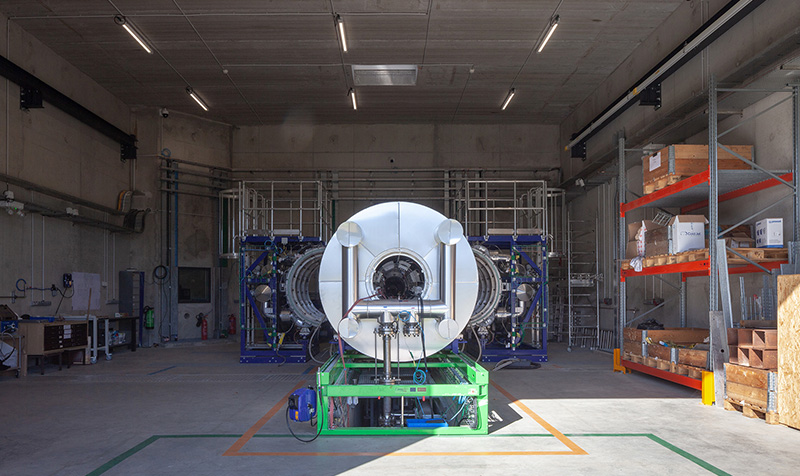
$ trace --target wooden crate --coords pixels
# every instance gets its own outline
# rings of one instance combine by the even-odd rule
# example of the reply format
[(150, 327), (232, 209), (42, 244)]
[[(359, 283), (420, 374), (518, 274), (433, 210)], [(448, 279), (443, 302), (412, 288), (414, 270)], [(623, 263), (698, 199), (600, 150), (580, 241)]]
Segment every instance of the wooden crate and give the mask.
[[(655, 154), (643, 157), (643, 181), (646, 185), (669, 175), (677, 177), (686, 177), (708, 170), (708, 145), (677, 144), (666, 147)], [(718, 169), (729, 170), (735, 169), (748, 170), (752, 167), (724, 150), (718, 148)], [(726, 146), (746, 159), (752, 160), (753, 152), (753, 145)]]
[(742, 412), (746, 416), (753, 418), (759, 417), (772, 424), (777, 424), (780, 420), (776, 411), (777, 395), (775, 390), (777, 377), (773, 375), (772, 406), (770, 408), (770, 375), (770, 371), (758, 369), (732, 364), (725, 364), (726, 380), (726, 395), (725, 408)]
[(778, 365), (778, 333), (777, 329), (768, 329), (738, 328), (740, 329), (729, 329), (729, 339), (732, 334), (730, 331), (735, 331), (737, 341), (735, 346), (731, 345), (729, 362), (737, 364), (762, 369), (776, 369)]

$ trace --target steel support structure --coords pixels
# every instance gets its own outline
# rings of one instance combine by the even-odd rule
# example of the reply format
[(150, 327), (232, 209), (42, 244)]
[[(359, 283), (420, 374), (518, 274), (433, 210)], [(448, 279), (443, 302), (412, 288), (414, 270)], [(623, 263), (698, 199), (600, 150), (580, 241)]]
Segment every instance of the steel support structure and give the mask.
[[(627, 197), (626, 193), (627, 189), (626, 185), (627, 181), (626, 170), (625, 149), (626, 139), (623, 131), (620, 131), (618, 137), (618, 173), (617, 182), (618, 194), (618, 244), (616, 266), (621, 268), (621, 263), (625, 258), (627, 239), (627, 235), (625, 215), (621, 212), (622, 206), (625, 202)], [(617, 283), (619, 292), (618, 299), (618, 328), (617, 343), (621, 353), (622, 352), (624, 339), (623, 332), (626, 322), (626, 310), (627, 306), (626, 283), (624, 280), (618, 280)]]
[[(345, 352), (344, 356), (335, 355), (317, 371), (318, 411), (317, 429), (321, 435), (484, 435), (488, 434), (489, 387), (489, 372), (463, 353), (459, 354), (443, 351), (427, 358), (428, 380), (423, 384), (416, 383), (411, 377), (419, 364), (414, 362), (397, 363), (397, 381), (389, 386), (374, 379), (375, 363), (366, 361), (361, 354)], [(374, 414), (389, 406), (393, 424), (381, 425)], [(351, 416), (351, 411), (360, 415), (359, 417)]]

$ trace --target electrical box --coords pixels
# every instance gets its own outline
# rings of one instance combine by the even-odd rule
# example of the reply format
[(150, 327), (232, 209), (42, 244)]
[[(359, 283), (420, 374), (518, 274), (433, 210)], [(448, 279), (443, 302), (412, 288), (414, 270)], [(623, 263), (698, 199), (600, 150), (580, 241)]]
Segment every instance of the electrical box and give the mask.
[(63, 276), (63, 287), (66, 289), (72, 288), (73, 284), (73, 280), (72, 275), (71, 273), (64, 273)]
[(305, 388), (297, 390), (290, 395), (288, 399), (288, 405), (290, 417), (293, 421), (304, 422), (309, 421), (316, 416), (317, 405), (316, 398), (316, 391), (311, 388)]

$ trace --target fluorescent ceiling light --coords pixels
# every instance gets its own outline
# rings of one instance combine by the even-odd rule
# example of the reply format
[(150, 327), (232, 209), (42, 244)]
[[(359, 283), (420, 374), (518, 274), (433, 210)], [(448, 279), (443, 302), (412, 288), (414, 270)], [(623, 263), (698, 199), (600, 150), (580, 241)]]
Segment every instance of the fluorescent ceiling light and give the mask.
[(186, 91), (197, 103), (204, 111), (208, 111), (208, 108), (204, 101), (195, 93), (192, 87), (188, 87), (187, 86)]
[(348, 51), (343, 21), (340, 15), (336, 14), (336, 19), (337, 29), (340, 37), (343, 53)]
[(348, 94), (351, 98), (352, 104), (354, 110), (357, 110), (357, 107), (356, 94), (353, 88), (350, 88)]
[(542, 51), (554, 32), (558, 25), (559, 20), (559, 16), (556, 15), (552, 17), (548, 31), (537, 51), (538, 54)]
[(152, 49), (145, 40), (143, 36), (129, 23), (125, 17), (121, 15), (117, 15), (114, 19), (116, 23), (124, 28), (137, 42), (148, 54), (152, 54)]
[(505, 110), (514, 96), (515, 94), (515, 88), (511, 88), (509, 91), (507, 96), (502, 106), (501, 110)]

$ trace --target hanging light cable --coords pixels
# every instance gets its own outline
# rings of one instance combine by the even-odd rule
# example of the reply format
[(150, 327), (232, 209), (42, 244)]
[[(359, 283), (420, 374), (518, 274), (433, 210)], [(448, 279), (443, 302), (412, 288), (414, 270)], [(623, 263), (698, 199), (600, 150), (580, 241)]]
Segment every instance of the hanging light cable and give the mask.
[(515, 95), (515, 88), (511, 88), (508, 93), (505, 99), (501, 108), (501, 110), (505, 110)]
[(340, 15), (336, 14), (336, 21), (337, 29), (341, 42), (342, 48), (345, 53), (348, 51), (345, 32), (344, 27), (343, 21)]
[(558, 25), (559, 21), (559, 15), (556, 14), (551, 18), (547, 33), (544, 38), (537, 51), (538, 54), (542, 51), (554, 32)]
[(141, 33), (139, 33), (135, 27), (128, 22), (127, 18), (121, 15), (116, 15), (114, 18), (115, 23), (121, 26), (126, 30), (149, 55), (153, 53), (152, 49)]
[(188, 86), (187, 85), (186, 90), (186, 91), (189, 96), (196, 101), (199, 106), (205, 111), (209, 110), (206, 104), (194, 91), (192, 87)]
[(353, 109), (357, 111), (357, 107), (356, 94), (353, 88), (350, 88), (348, 94), (350, 96), (352, 103)]

